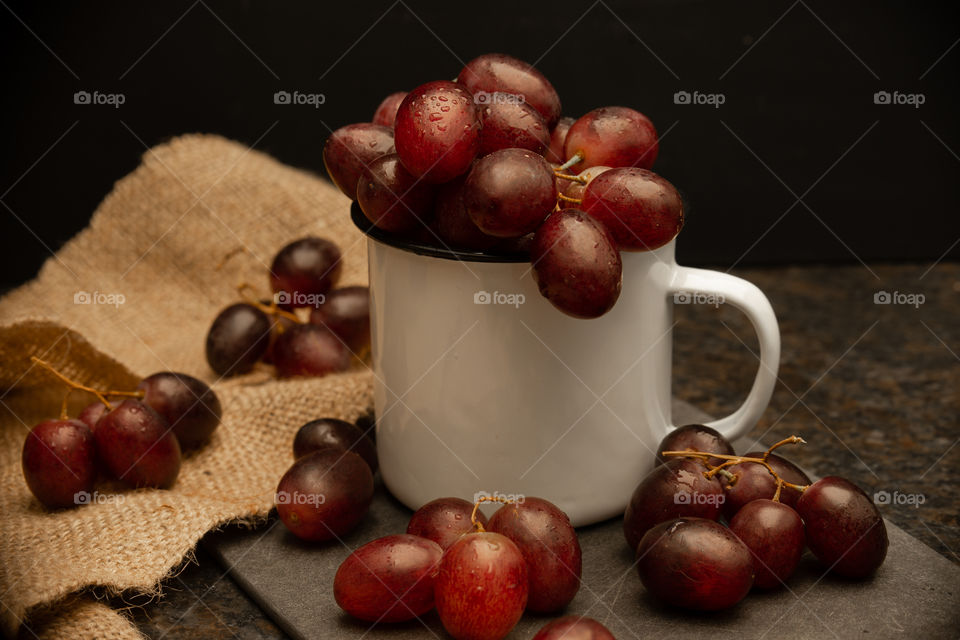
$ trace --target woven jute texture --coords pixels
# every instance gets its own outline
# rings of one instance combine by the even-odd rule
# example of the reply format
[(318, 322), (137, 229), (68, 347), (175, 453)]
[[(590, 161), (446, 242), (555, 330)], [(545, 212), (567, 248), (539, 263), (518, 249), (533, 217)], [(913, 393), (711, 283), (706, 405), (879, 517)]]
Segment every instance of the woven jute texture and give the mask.
[[(372, 375), (362, 368), (320, 379), (276, 380), (266, 364), (242, 377), (221, 381), (206, 365), (203, 340), (218, 310), (237, 300), (236, 285), (247, 281), (267, 296), (267, 269), (275, 252), (288, 241), (310, 234), (336, 241), (344, 255), (341, 285), (366, 284), (366, 241), (349, 220), (347, 199), (325, 181), (218, 136), (190, 135), (150, 150), (133, 173), (119, 181), (94, 214), (89, 226), (46, 262), (36, 279), (0, 299), (0, 496), (0, 596), (3, 630), (11, 634), (28, 630), (41, 637), (141, 637), (127, 619), (89, 594), (159, 593), (162, 579), (181, 566), (203, 534), (226, 523), (262, 521), (271, 509), (277, 481), (292, 462), (291, 443), (297, 426), (321, 415), (355, 420), (372, 409)], [(131, 390), (141, 377), (160, 370), (182, 371), (212, 383), (224, 407), (223, 422), (208, 445), (186, 456), (178, 480), (170, 490), (121, 491), (109, 486), (99, 502), (66, 511), (48, 512), (30, 495), (20, 468), (21, 447), (29, 428), (40, 420), (57, 416), (65, 387), (30, 361), (31, 354), (41, 357), (74, 379), (94, 387)], [(70, 409), (75, 412), (93, 399), (82, 392), (73, 392)]]

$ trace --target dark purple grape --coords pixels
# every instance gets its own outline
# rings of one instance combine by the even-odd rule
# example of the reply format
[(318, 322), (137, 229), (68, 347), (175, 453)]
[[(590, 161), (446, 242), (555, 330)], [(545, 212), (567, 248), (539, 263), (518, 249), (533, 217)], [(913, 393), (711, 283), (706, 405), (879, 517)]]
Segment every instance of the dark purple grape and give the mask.
[(396, 140), (396, 150), (404, 167), (412, 174), (430, 183), (442, 183), (466, 172), (477, 154), (482, 123), (478, 109), (469, 91), (459, 84), (447, 81), (434, 81), (419, 86), (408, 94), (398, 109), (394, 125)]
[(92, 433), (96, 429), (96, 424), (99, 420), (107, 411), (107, 407), (101, 402), (97, 401), (86, 406), (78, 415), (78, 419), (85, 423), (90, 429)]
[[(723, 507), (724, 515), (729, 522), (741, 507), (754, 500), (761, 499), (772, 499), (776, 492), (776, 480), (766, 467), (761, 464), (750, 462), (743, 462), (726, 468), (728, 472), (736, 478), (724, 481), (726, 497)], [(784, 481), (803, 486), (810, 484), (810, 480), (806, 474), (792, 463), (781, 456), (771, 453), (768, 457), (768, 462)], [(788, 506), (795, 507), (800, 496), (800, 491), (784, 486), (778, 499)], [(765, 451), (748, 452), (745, 457), (762, 458)]]
[(466, 176), (460, 176), (449, 182), (439, 186), (435, 202), (435, 216), (436, 230), (439, 237), (453, 248), (464, 249), (475, 251), (484, 251), (491, 248), (498, 243), (500, 239), (483, 233), (474, 223), (467, 213), (463, 200), (463, 186), (466, 180)]
[(264, 355), (270, 343), (271, 321), (264, 312), (247, 303), (236, 303), (222, 310), (215, 319), (206, 337), (206, 357), (211, 369), (221, 376), (228, 376), (242, 374), (251, 370), (256, 362)]
[(579, 318), (593, 318), (601, 316), (611, 309), (620, 295), (622, 279), (622, 261), (612, 237), (603, 225), (582, 211), (575, 209), (565, 209), (550, 214), (536, 231), (530, 250), (534, 276), (541, 294), (558, 309), (569, 315)]
[(611, 169), (599, 175), (590, 182), (583, 195), (581, 208), (604, 224), (611, 231), (620, 250), (631, 251), (653, 250), (666, 244), (681, 231), (684, 221), (683, 204), (678, 192), (667, 180), (648, 170), (633, 167)]
[(835, 574), (850, 578), (864, 578), (872, 575), (885, 559), (888, 546), (887, 531), (882, 517), (874, 503), (864, 491), (847, 480), (836, 476), (828, 476), (811, 485), (804, 491), (797, 504), (797, 510), (805, 524), (807, 545), (816, 557)]
[(145, 392), (142, 401), (162, 416), (172, 429), (182, 448), (196, 447), (206, 442), (220, 423), (222, 410), (218, 397), (207, 384), (187, 374), (171, 372), (158, 372), (142, 380), (137, 388)]
[(462, 197), (467, 213), (479, 229), (488, 235), (507, 238), (521, 236), (534, 231), (554, 208), (556, 201), (554, 174), (550, 165), (543, 157), (531, 151), (519, 149), (502, 149), (479, 159), (472, 168), (464, 186)]
[(612, 633), (602, 624), (592, 618), (576, 615), (570, 615), (553, 620), (542, 627), (531, 640), (616, 640)]
[(349, 368), (351, 355), (344, 343), (326, 328), (311, 324), (298, 324), (283, 332), (275, 342), (272, 356), (279, 377), (306, 376), (323, 376), (331, 373), (342, 372)]
[(414, 535), (400, 534), (378, 538), (358, 548), (340, 565), (334, 578), (334, 594), (336, 602), (344, 611), (361, 620), (378, 623), (392, 623), (413, 619), (430, 611), (434, 606), (434, 586), (443, 550), (434, 542)]
[(138, 400), (126, 399), (101, 418), (94, 433), (98, 455), (112, 475), (136, 487), (169, 488), (177, 478), (181, 463), (181, 451), (178, 441), (166, 420), (152, 408)]
[(315, 237), (304, 237), (289, 244), (282, 248), (275, 257), (270, 268), (270, 285), (279, 306), (286, 309), (313, 306), (320, 303), (327, 292), (336, 285), (341, 273), (341, 253), (337, 245), (326, 239)]
[(69, 507), (83, 502), (83, 496), (76, 495), (92, 492), (96, 478), (96, 453), (93, 434), (83, 421), (75, 419), (41, 421), (30, 430), (24, 443), (21, 460), (23, 475), (30, 490), (41, 503), (52, 509)]
[(754, 560), (754, 585), (759, 588), (768, 589), (781, 587), (791, 577), (799, 563), (805, 544), (805, 536), (803, 522), (795, 510), (784, 504), (765, 499), (759, 499), (748, 503), (740, 509), (729, 524), (730, 530), (742, 540), (751, 552)]
[(624, 107), (603, 107), (592, 111), (579, 118), (570, 128), (565, 139), (564, 150), (565, 159), (571, 159), (578, 153), (583, 160), (571, 166), (573, 171), (580, 171), (591, 166), (602, 165), (613, 167), (636, 167), (647, 169), (652, 168), (658, 153), (658, 141), (656, 129), (650, 120), (640, 112)]
[[(691, 450), (699, 452), (731, 455), (735, 454), (734, 448), (727, 439), (716, 430), (701, 424), (689, 424), (675, 429), (668, 433), (661, 441), (656, 450), (656, 458), (658, 462), (665, 462), (669, 459), (662, 455), (662, 451), (672, 451)], [(723, 460), (719, 458), (709, 458), (708, 463), (714, 466), (722, 464)]]
[[(452, 497), (436, 499), (421, 506), (412, 516), (408, 524), (407, 533), (423, 537), (435, 542), (445, 549), (449, 547), (463, 535), (474, 531), (471, 516), (474, 508), (473, 504), (463, 499)], [(487, 526), (487, 519), (482, 512), (478, 510), (476, 516), (478, 522), (483, 526)]]
[(703, 475), (707, 469), (701, 462), (687, 458), (679, 458), (655, 467), (637, 487), (626, 508), (624, 519), (624, 531), (627, 542), (631, 549), (635, 549), (648, 530), (662, 522), (680, 517), (691, 517), (715, 520), (720, 516), (720, 505), (723, 501), (723, 489), (716, 477), (708, 479)]
[(547, 78), (531, 65), (505, 54), (492, 53), (479, 56), (468, 63), (460, 73), (457, 80), (462, 84), (482, 102), (481, 95), (502, 92), (522, 96), (523, 100), (537, 110), (544, 118), (549, 128), (555, 127), (560, 117), (561, 105), (558, 94)]
[(326, 169), (330, 177), (343, 193), (352, 200), (357, 200), (357, 186), (365, 167), (381, 156), (395, 151), (393, 130), (388, 126), (370, 123), (358, 123), (342, 127), (331, 134), (324, 146), (323, 158)]
[(555, 164), (562, 164), (566, 159), (564, 156), (564, 146), (567, 134), (575, 119), (568, 117), (561, 117), (551, 132), (550, 144), (545, 156), (548, 162)]
[(324, 326), (344, 341), (353, 353), (360, 354), (370, 347), (369, 288), (362, 286), (350, 286), (333, 290), (327, 294), (323, 302), (311, 311), (310, 322), (319, 326)]
[(517, 545), (527, 562), (529, 583), (528, 610), (538, 613), (552, 613), (562, 610), (572, 601), (579, 589), (582, 565), (582, 557), (578, 537), (566, 513), (548, 501), (540, 498), (526, 497), (522, 503), (505, 505), (499, 508), (490, 519), (488, 530), (505, 535)]
[(373, 124), (385, 126), (392, 128), (395, 120), (396, 114), (400, 105), (408, 92), (396, 92), (390, 94), (380, 103), (375, 112), (372, 120)]
[(509, 148), (520, 148), (529, 150), (542, 155), (550, 142), (550, 132), (545, 121), (538, 111), (531, 106), (518, 100), (512, 94), (493, 94), (492, 99), (480, 107), (483, 125), (480, 137), (480, 145), (478, 153), (481, 157), (498, 150)]
[(278, 516), (290, 531), (301, 539), (312, 541), (324, 541), (343, 536), (354, 528), (366, 514), (372, 499), (374, 488), (373, 476), (367, 463), (356, 453), (333, 448), (327, 448), (316, 451), (298, 459), (281, 479), (277, 489), (276, 501)]
[(403, 167), (397, 154), (389, 154), (379, 158), (369, 165), (358, 185), (358, 202), (365, 216), (377, 227), (389, 232), (402, 233), (428, 222), (433, 208), (434, 191), (431, 185), (416, 178)]
[(378, 463), (375, 445), (360, 428), (355, 425), (345, 421), (333, 418), (322, 418), (305, 423), (297, 432), (294, 439), (293, 448), (295, 460), (322, 448), (337, 448), (343, 450), (349, 450), (360, 455), (371, 468), (371, 472), (375, 473), (378, 468)]
[(670, 605), (692, 610), (713, 611), (732, 607), (746, 596), (753, 584), (753, 558), (747, 546), (727, 528), (711, 520), (692, 517), (686, 517), (664, 522), (649, 530), (640, 543), (636, 551), (638, 573), (645, 588), (656, 598)]

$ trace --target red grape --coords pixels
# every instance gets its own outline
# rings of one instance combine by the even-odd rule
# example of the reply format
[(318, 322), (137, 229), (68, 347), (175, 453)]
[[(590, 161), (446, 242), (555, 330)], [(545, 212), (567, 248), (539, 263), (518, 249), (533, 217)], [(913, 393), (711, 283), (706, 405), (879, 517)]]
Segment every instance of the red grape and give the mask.
[[(714, 429), (700, 424), (689, 424), (675, 429), (668, 433), (661, 441), (656, 450), (656, 458), (658, 462), (665, 462), (669, 459), (662, 455), (662, 451), (672, 451), (691, 450), (699, 452), (731, 455), (735, 454), (734, 448), (726, 438)], [(708, 463), (715, 466), (725, 462), (719, 458), (709, 458)]]
[(527, 563), (529, 583), (528, 609), (538, 613), (550, 613), (562, 610), (572, 601), (579, 589), (582, 564), (581, 550), (577, 535), (567, 515), (553, 504), (541, 498), (528, 497), (521, 503), (504, 505), (494, 513), (489, 522), (488, 530), (505, 535), (512, 540), (520, 550)]
[(380, 103), (375, 112), (372, 120), (373, 124), (385, 126), (393, 128), (397, 110), (408, 92), (396, 92), (390, 94)]
[(208, 363), (213, 371), (222, 376), (228, 376), (247, 373), (264, 354), (270, 344), (271, 322), (264, 312), (247, 303), (236, 303), (222, 310), (215, 319), (207, 335), (205, 352)]
[(351, 355), (344, 343), (326, 328), (311, 324), (299, 324), (287, 330), (277, 338), (272, 355), (279, 377), (306, 376), (322, 376), (332, 373), (341, 372), (349, 368)]
[(352, 200), (357, 200), (357, 186), (364, 168), (380, 156), (395, 152), (394, 133), (390, 127), (371, 123), (358, 123), (339, 128), (331, 134), (324, 146), (323, 153), (324, 164), (330, 177), (343, 193)]
[(564, 152), (564, 146), (567, 134), (575, 119), (568, 117), (563, 117), (558, 120), (551, 133), (550, 144), (545, 156), (548, 161), (555, 164), (561, 164), (565, 161)]
[(96, 478), (96, 453), (93, 434), (85, 423), (76, 419), (59, 419), (40, 422), (30, 430), (24, 443), (21, 460), (24, 477), (30, 490), (39, 501), (51, 509), (69, 507), (80, 503), (76, 494), (92, 492)]
[(181, 451), (178, 441), (166, 420), (149, 406), (138, 400), (126, 399), (100, 419), (94, 434), (99, 457), (112, 475), (136, 487), (148, 487), (167, 488), (173, 484), (179, 472), (181, 463)]
[(612, 308), (620, 294), (622, 279), (622, 262), (613, 239), (605, 227), (582, 211), (575, 209), (565, 209), (550, 214), (536, 231), (530, 251), (534, 275), (541, 294), (561, 311), (576, 318), (593, 318), (601, 316)]
[(96, 424), (107, 410), (107, 407), (101, 402), (97, 401), (86, 406), (78, 415), (78, 419), (85, 423), (90, 429), (92, 433), (96, 429)]
[(635, 549), (648, 530), (662, 522), (680, 517), (691, 517), (715, 520), (720, 516), (720, 505), (723, 501), (723, 489), (716, 477), (708, 479), (703, 475), (707, 469), (701, 462), (688, 458), (679, 458), (655, 467), (639, 485), (634, 492), (626, 509), (624, 519), (624, 532), (629, 547)]
[(795, 510), (784, 504), (765, 499), (759, 499), (748, 503), (738, 511), (729, 524), (730, 530), (740, 538), (750, 550), (754, 560), (754, 586), (766, 589), (779, 587), (784, 584), (794, 572), (801, 558), (805, 543), (804, 524)]
[(293, 449), (295, 460), (322, 448), (335, 448), (346, 451), (352, 451), (361, 456), (374, 474), (378, 468), (378, 462), (375, 445), (358, 426), (342, 420), (331, 418), (321, 418), (306, 423), (300, 427), (295, 436), (293, 444)]
[(613, 235), (620, 249), (630, 251), (652, 250), (660, 247), (672, 240), (682, 229), (684, 217), (682, 200), (673, 185), (658, 175), (645, 169), (627, 167), (612, 169), (603, 173), (592, 180), (585, 190), (581, 207), (585, 211), (606, 225)]
[(667, 604), (688, 609), (709, 611), (724, 609), (735, 605), (747, 595), (753, 583), (753, 558), (747, 546), (727, 528), (711, 520), (692, 517), (685, 517), (661, 523), (647, 532), (637, 548), (637, 567), (642, 583), (651, 594)]
[(479, 138), (482, 125), (479, 111), (469, 91), (457, 83), (446, 81), (433, 81), (420, 86), (409, 93), (398, 109), (395, 122), (396, 150), (405, 168), (413, 175), (431, 183), (446, 182), (468, 170), (479, 148)]
[(582, 199), (585, 193), (587, 185), (595, 178), (602, 173), (611, 169), (611, 167), (600, 165), (582, 170), (577, 176), (585, 179), (587, 183), (582, 183), (575, 181), (560, 179), (563, 184), (563, 188), (561, 193), (569, 198)]
[(567, 161), (579, 154), (582, 159), (571, 167), (577, 172), (591, 166), (604, 165), (615, 167), (637, 167), (648, 169), (652, 167), (658, 153), (657, 133), (651, 121), (642, 113), (626, 107), (605, 107), (591, 111), (580, 118), (569, 128), (564, 145), (564, 156)]
[(371, 622), (399, 622), (419, 617), (434, 608), (434, 585), (443, 551), (435, 542), (413, 535), (401, 534), (378, 538), (358, 548), (341, 564), (336, 573), (333, 588), (336, 602), (346, 612), (359, 619)]
[(528, 150), (516, 149), (502, 149), (479, 159), (473, 167), (464, 185), (462, 197), (467, 213), (479, 229), (488, 235), (500, 237), (518, 237), (535, 230), (553, 209), (556, 202), (554, 175), (551, 167), (542, 156)]
[[(406, 533), (423, 537), (433, 541), (440, 545), (443, 549), (447, 549), (463, 535), (475, 531), (470, 517), (474, 508), (474, 504), (459, 498), (450, 497), (436, 499), (423, 505), (412, 515), (407, 528)], [(479, 523), (485, 526), (488, 522), (483, 513), (478, 510), (476, 516)]]
[(333, 290), (326, 295), (323, 303), (317, 306), (311, 311), (310, 322), (319, 326), (324, 326), (342, 339), (353, 352), (358, 354), (366, 350), (370, 345), (369, 289), (363, 286), (350, 286)]
[(553, 128), (560, 118), (561, 106), (558, 94), (547, 78), (532, 66), (520, 60), (504, 54), (491, 53), (480, 56), (470, 61), (459, 74), (457, 81), (465, 86), (472, 94), (502, 92), (520, 96), (543, 116), (549, 128)]
[(484, 156), (497, 150), (509, 148), (522, 148), (542, 155), (550, 142), (550, 133), (546, 123), (538, 111), (528, 104), (510, 99), (515, 97), (508, 94), (494, 94), (494, 98), (480, 108), (483, 125), (480, 136), (479, 156)]
[[(735, 480), (731, 479), (725, 483), (726, 497), (723, 507), (724, 514), (729, 522), (739, 509), (751, 501), (764, 498), (772, 499), (776, 492), (776, 480), (766, 467), (761, 464), (750, 462), (744, 462), (727, 467), (727, 471), (735, 476)], [(783, 457), (771, 453), (766, 460), (784, 481), (803, 486), (810, 484), (810, 480), (804, 472)], [(794, 508), (800, 496), (799, 491), (784, 486), (779, 497), (780, 501)], [(748, 452), (745, 457), (762, 458), (765, 451)]]
[(602, 624), (592, 618), (575, 615), (570, 615), (553, 620), (542, 627), (531, 640), (615, 640), (613, 634)]
[(474, 223), (467, 213), (462, 196), (466, 176), (460, 176), (450, 182), (440, 186), (437, 193), (435, 205), (436, 227), (438, 236), (452, 247), (477, 251), (483, 251), (491, 248), (498, 242), (498, 238), (483, 233)]
[(411, 230), (419, 224), (425, 223), (432, 211), (434, 193), (430, 185), (417, 179), (404, 168), (397, 154), (389, 154), (376, 159), (365, 171), (358, 185), (358, 202), (366, 217), (376, 226), (386, 231), (400, 233)]
[(182, 448), (191, 448), (206, 442), (220, 423), (222, 410), (218, 397), (207, 384), (187, 374), (171, 372), (159, 372), (148, 377), (139, 383), (137, 388), (145, 392), (143, 402), (162, 416), (172, 429)]
[(834, 573), (849, 578), (864, 578), (873, 574), (884, 561), (888, 546), (888, 537), (883, 519), (876, 506), (863, 490), (847, 480), (836, 476), (828, 476), (811, 485), (804, 491), (797, 504), (797, 511), (805, 523), (807, 544), (815, 556)]
[(339, 279), (342, 267), (340, 251), (336, 244), (326, 239), (309, 236), (295, 241), (282, 248), (275, 257), (270, 268), (270, 285), (279, 306), (287, 309), (300, 307), (315, 306), (322, 300), (327, 291), (334, 287)]
[(437, 611), (445, 629), (456, 640), (500, 640), (514, 627), (522, 615), (528, 599), (528, 580), (526, 563), (519, 549), (508, 537), (492, 532), (481, 532), (464, 535), (444, 552), (435, 586), (435, 599)]
[(292, 533), (302, 539), (310, 541), (326, 541), (346, 534), (358, 524), (367, 512), (372, 499), (374, 488), (373, 476), (367, 463), (355, 453), (334, 448), (325, 448), (311, 453), (297, 460), (279, 481), (276, 499), (278, 516)]

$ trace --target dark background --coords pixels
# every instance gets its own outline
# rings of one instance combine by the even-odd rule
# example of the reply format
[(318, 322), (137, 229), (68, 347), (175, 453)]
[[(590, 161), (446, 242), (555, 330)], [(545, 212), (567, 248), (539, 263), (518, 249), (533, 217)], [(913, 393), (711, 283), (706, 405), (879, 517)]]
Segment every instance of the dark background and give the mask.
[[(207, 0), (192, 2), (7, 3), (0, 7), (0, 58), (3, 70), (0, 164), (2, 287), (32, 278), (45, 258), (84, 226), (114, 182), (135, 168), (145, 148), (184, 132), (214, 132), (243, 141), (290, 164), (323, 173), (320, 149), (331, 128), (368, 119), (384, 94), (434, 79), (455, 77), (463, 62), (484, 52), (502, 51), (535, 63), (556, 85), (568, 116), (609, 104), (631, 105), (652, 117), (664, 139), (655, 169), (680, 187), (693, 205), (678, 248), (681, 262), (724, 266), (792, 262), (922, 261), (957, 257), (960, 157), (960, 128), (957, 123), (960, 34), (951, 4), (906, 2), (624, 1), (561, 3), (224, 2)], [(273, 104), (277, 90), (325, 94), (321, 108)], [(74, 104), (73, 93), (80, 90), (125, 94), (122, 107)], [(677, 90), (725, 94), (721, 108), (674, 104)], [(875, 91), (924, 94), (923, 106), (873, 104)]]

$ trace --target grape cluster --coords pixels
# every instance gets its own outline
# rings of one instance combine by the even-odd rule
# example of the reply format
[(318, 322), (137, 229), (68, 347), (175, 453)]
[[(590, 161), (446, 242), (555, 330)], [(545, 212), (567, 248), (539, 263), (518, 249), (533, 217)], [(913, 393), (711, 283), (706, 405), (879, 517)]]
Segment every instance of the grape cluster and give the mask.
[[(769, 449), (736, 456), (730, 443), (716, 431), (703, 425), (687, 425), (668, 434), (658, 447), (657, 465), (634, 491), (624, 515), (624, 531), (628, 545), (635, 551), (638, 572), (645, 587), (657, 598), (668, 604), (694, 610), (720, 610), (737, 604), (752, 588), (773, 589), (784, 586), (796, 569), (806, 546), (831, 573), (858, 580), (872, 575), (885, 559), (888, 543), (884, 521), (871, 499), (858, 487), (842, 477), (830, 476), (813, 483), (801, 469), (772, 451), (782, 445), (803, 442), (798, 436), (785, 439)], [(728, 522), (726, 527), (718, 522), (722, 517)]]
[[(59, 418), (42, 421), (31, 429), (22, 449), (22, 469), (27, 485), (35, 497), (49, 509), (65, 508), (90, 503), (99, 474), (120, 480), (131, 486), (166, 488), (174, 483), (180, 470), (182, 450), (199, 447), (208, 440), (221, 421), (222, 408), (215, 392), (203, 382), (186, 374), (166, 371), (153, 374), (143, 379), (133, 391), (100, 391), (71, 380), (40, 359), (32, 358), (35, 363), (50, 371), (69, 386)], [(95, 394), (97, 401), (85, 407), (74, 419), (67, 415), (67, 397), (73, 389)], [(111, 403), (108, 397), (123, 397), (118, 404)]]
[[(276, 255), (270, 268), (269, 283), (274, 297), (267, 301), (250, 299), (230, 305), (221, 311), (213, 322), (206, 338), (206, 357), (211, 369), (223, 377), (247, 373), (260, 361), (274, 365), (278, 376), (321, 376), (346, 370), (354, 356), (362, 359), (370, 347), (370, 332), (368, 288), (360, 286), (336, 287), (341, 272), (341, 251), (332, 241), (315, 237), (305, 237), (286, 245)], [(241, 284), (241, 293), (251, 287)]]
[(621, 251), (645, 251), (662, 247), (678, 234), (684, 222), (683, 204), (675, 187), (650, 170), (658, 154), (658, 138), (653, 123), (639, 111), (618, 106), (595, 109), (577, 119), (561, 117), (560, 98), (548, 79), (530, 65), (504, 54), (485, 54), (467, 63), (454, 81), (430, 81), (406, 93), (391, 93), (378, 107), (371, 123), (352, 124), (333, 131), (324, 148), (324, 163), (333, 182), (358, 205), (372, 224), (385, 231), (447, 248), (471, 251), (528, 251), (539, 290), (555, 307), (576, 318), (593, 318), (605, 314), (618, 300), (622, 281)]

